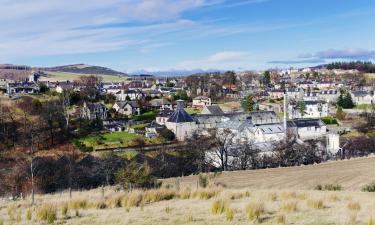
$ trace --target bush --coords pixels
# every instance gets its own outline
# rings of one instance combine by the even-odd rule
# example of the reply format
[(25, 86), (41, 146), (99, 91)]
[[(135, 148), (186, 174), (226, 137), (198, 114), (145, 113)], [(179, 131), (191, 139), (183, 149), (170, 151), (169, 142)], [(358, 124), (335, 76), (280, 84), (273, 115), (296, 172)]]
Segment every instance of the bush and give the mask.
[(88, 203), (87, 200), (83, 199), (79, 199), (71, 201), (70, 205), (72, 209), (84, 209), (88, 207)]
[(97, 203), (96, 201), (95, 208), (98, 209), (106, 209), (107, 207), (106, 203), (103, 201), (98, 201)]
[(75, 147), (76, 147), (83, 152), (91, 152), (93, 151), (93, 147), (88, 147), (80, 141), (76, 139), (71, 143), (73, 143)]
[(182, 189), (178, 194), (180, 199), (188, 199), (190, 198), (192, 193), (191, 194), (191, 189), (189, 188), (184, 188), (186, 189)]
[(169, 141), (173, 141), (175, 138), (175, 134), (170, 130), (166, 128), (162, 129), (160, 132), (160, 136)]
[(375, 192), (375, 183), (371, 183), (373, 184), (366, 185), (366, 186), (362, 188), (362, 191), (367, 192)]
[(208, 185), (208, 177), (207, 175), (199, 174), (199, 186), (203, 188), (206, 188)]
[(231, 208), (227, 208), (226, 211), (226, 217), (227, 221), (232, 221), (234, 218), (234, 212), (235, 210)]
[(29, 222), (32, 218), (32, 210), (29, 208), (26, 213), (26, 218)]
[(39, 208), (37, 212), (37, 215), (39, 219), (44, 221), (50, 224), (54, 223), (54, 222), (57, 218), (56, 208), (54, 206), (50, 205), (44, 205)]
[(156, 178), (152, 175), (150, 166), (148, 164), (146, 160), (143, 165), (139, 169), (139, 167), (136, 162), (137, 161), (132, 161), (123, 168), (119, 170), (116, 174), (116, 181), (120, 184), (125, 188), (129, 188), (129, 186), (133, 187), (144, 188), (149, 188), (154, 186), (157, 182)]
[(313, 200), (311, 199), (307, 201), (307, 206), (311, 207), (309, 208), (318, 209), (322, 209), (324, 208), (324, 204), (323, 200)]
[(217, 215), (215, 214), (220, 214), (224, 213), (229, 206), (229, 203), (227, 201), (221, 200), (215, 200), (212, 205), (211, 210), (212, 214)]
[(329, 125), (338, 124), (337, 120), (331, 116), (326, 116), (328, 117), (322, 117), (321, 119), (325, 124)]
[(218, 190), (208, 189), (202, 189), (204, 190), (200, 190), (193, 192), (192, 196), (193, 198), (197, 197), (197, 198), (206, 200), (217, 196), (219, 193), (219, 191)]
[(259, 220), (261, 216), (264, 212), (264, 207), (263, 203), (259, 202), (253, 202), (255, 203), (251, 203), (247, 204), (245, 210), (247, 218), (252, 221), (255, 220)]
[(65, 219), (67, 217), (69, 209), (69, 207), (68, 203), (64, 203), (61, 210), (62, 215)]
[(324, 186), (320, 184), (318, 184), (314, 189), (314, 190), (327, 191), (338, 191), (342, 190), (342, 189), (341, 185), (337, 184), (325, 184)]
[(342, 189), (341, 185), (337, 184), (327, 184), (325, 185), (324, 186), (324, 190), (331, 191), (338, 191), (342, 190)]
[(276, 223), (279, 224), (285, 224), (286, 223), (286, 219), (284, 215), (280, 215), (276, 216)]
[(360, 202), (351, 202), (353, 201), (349, 202), (347, 205), (347, 208), (352, 211), (359, 211), (361, 208), (360, 204), (358, 203)]
[(288, 201), (290, 202), (285, 202), (280, 206), (280, 210), (286, 212), (293, 212), (297, 211), (297, 202), (295, 201)]

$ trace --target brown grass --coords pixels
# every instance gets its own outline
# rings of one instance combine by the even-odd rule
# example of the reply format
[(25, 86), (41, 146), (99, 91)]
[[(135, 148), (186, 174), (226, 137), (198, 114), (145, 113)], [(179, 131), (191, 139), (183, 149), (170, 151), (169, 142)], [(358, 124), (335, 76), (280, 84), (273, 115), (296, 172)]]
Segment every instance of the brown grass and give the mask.
[[(337, 184), (341, 186), (344, 191), (361, 191), (363, 187), (369, 184), (375, 178), (375, 170), (373, 169), (375, 164), (375, 156), (370, 157), (324, 163), (299, 167), (277, 168), (244, 171), (228, 172), (224, 172), (217, 176), (211, 179), (211, 183), (219, 183), (228, 188), (242, 189), (246, 188), (257, 189), (281, 189), (304, 190), (312, 190), (319, 184)], [(180, 178), (180, 183), (181, 187), (186, 187), (195, 188), (198, 180), (198, 176), (190, 176), (186, 177)], [(173, 178), (162, 180), (164, 184), (175, 184), (176, 179)]]
[[(228, 224), (245, 224), (254, 223), (267, 225), (276, 224), (335, 224), (339, 225), (364, 224), (371, 225), (371, 219), (375, 210), (375, 204), (372, 193), (360, 192), (341, 192), (332, 194), (328, 192), (316, 191), (277, 190), (219, 189), (214, 188), (196, 189), (187, 189), (182, 187), (180, 190), (163, 188), (155, 190), (135, 190), (131, 192), (119, 191), (115, 188), (106, 188), (104, 198), (100, 189), (77, 193), (73, 193), (73, 198), (70, 202), (68, 193), (52, 195), (36, 196), (36, 208), (30, 206), (30, 200), (11, 202), (5, 202), (0, 209), (0, 217), (4, 224), (32, 224), (51, 223), (71, 225), (76, 224), (105, 225), (118, 224), (165, 224), (169, 225), (176, 224), (216, 224), (221, 225)], [(25, 216), (28, 211), (34, 211), (35, 215), (29, 221)], [(331, 201), (332, 195), (341, 200)], [(210, 198), (206, 196), (215, 196)]]

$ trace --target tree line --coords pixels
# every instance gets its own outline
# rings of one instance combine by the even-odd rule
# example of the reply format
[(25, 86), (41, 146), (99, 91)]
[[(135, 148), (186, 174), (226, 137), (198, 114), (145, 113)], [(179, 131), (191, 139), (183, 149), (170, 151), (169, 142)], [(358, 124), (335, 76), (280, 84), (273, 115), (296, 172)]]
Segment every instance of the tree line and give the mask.
[(362, 72), (369, 73), (375, 73), (375, 64), (374, 64), (370, 61), (354, 61), (350, 62), (334, 62), (327, 64), (326, 68), (329, 69), (337, 69), (350, 70), (355, 69)]

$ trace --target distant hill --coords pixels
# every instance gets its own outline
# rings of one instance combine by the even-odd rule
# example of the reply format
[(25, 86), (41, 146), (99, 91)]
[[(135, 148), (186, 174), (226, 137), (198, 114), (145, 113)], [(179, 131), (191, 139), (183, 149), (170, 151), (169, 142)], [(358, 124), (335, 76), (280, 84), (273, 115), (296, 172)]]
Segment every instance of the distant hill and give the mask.
[(133, 72), (132, 75), (144, 75), (144, 74), (156, 76), (167, 76), (171, 77), (176, 76), (186, 76), (190, 75), (203, 73), (218, 72), (223, 72), (222, 70), (208, 69), (209, 70), (198, 69), (195, 69), (191, 70), (175, 70), (157, 71), (153, 71), (141, 70)]
[(43, 70), (53, 72), (62, 72), (69, 73), (86, 74), (105, 75), (128, 76), (127, 75), (127, 74), (104, 67), (82, 64), (76, 64), (72, 65), (67, 65), (54, 67), (48, 68), (43, 69)]

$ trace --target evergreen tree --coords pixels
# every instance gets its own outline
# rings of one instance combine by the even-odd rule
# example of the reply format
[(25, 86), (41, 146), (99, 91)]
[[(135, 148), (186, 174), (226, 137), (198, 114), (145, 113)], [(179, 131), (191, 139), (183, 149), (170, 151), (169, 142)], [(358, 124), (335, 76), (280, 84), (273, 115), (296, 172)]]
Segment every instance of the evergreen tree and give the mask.
[(353, 101), (350, 93), (349, 92), (345, 92), (343, 90), (340, 94), (340, 95), (337, 101), (337, 105), (338, 107), (342, 107), (344, 109), (350, 109), (354, 107), (355, 105)]
[(342, 108), (349, 109), (350, 109), (354, 107), (354, 104), (350, 93), (348, 92), (347, 92), (344, 98), (344, 107)]
[(306, 105), (304, 101), (298, 101), (297, 104), (296, 108), (298, 109), (302, 117), (304, 116), (306, 109)]
[(249, 112), (253, 111), (257, 109), (257, 104), (255, 99), (253, 95), (249, 95), (243, 99), (241, 103), (241, 105), (244, 110), (244, 111)]

